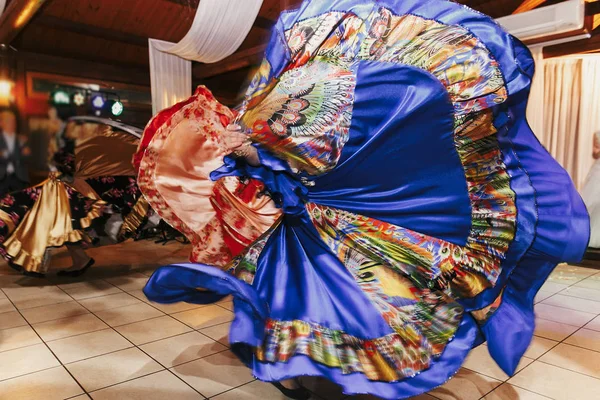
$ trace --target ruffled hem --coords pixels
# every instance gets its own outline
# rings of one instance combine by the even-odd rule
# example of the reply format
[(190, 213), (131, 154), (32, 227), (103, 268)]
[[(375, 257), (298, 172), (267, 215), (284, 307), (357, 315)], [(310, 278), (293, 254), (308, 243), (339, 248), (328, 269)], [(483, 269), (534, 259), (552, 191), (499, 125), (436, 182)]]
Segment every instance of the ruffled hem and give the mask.
[[(254, 351), (263, 346), (267, 319), (267, 307), (260, 299), (253, 287), (214, 267), (192, 264), (176, 264), (160, 268), (153, 274), (144, 290), (145, 295), (151, 300), (162, 303), (186, 302), (198, 304), (212, 303), (230, 294), (234, 295), (235, 317), (231, 327), (230, 338), (233, 352), (250, 368), (258, 379), (264, 381), (277, 381), (302, 376), (320, 376), (341, 385), (346, 395), (369, 394), (386, 399), (403, 399), (424, 393), (447, 382), (458, 371), (467, 355), (480, 335), (477, 323), (469, 314), (465, 315), (454, 338), (440, 357), (436, 358), (429, 368), (406, 379), (391, 382), (371, 380), (362, 372), (343, 373), (342, 369), (325, 365), (308, 356), (300, 354), (291, 357), (285, 362), (260, 362)], [(199, 287), (207, 290), (198, 291)]]
[[(43, 257), (36, 256), (26, 251), (23, 247), (23, 243), (15, 239), (8, 246), (4, 247), (5, 252), (8, 259), (12, 264), (20, 266), (24, 270), (28, 272), (44, 273), (48, 272), (43, 267)], [(81, 231), (77, 230), (69, 233), (59, 238), (54, 238), (47, 244), (46, 248), (60, 247), (66, 243), (78, 243), (84, 241), (90, 241), (87, 235)]]
[[(27, 250), (28, 246), (16, 237), (16, 231), (12, 231), (14, 232), (0, 245), (3, 250), (2, 255), (12, 263), (19, 266), (28, 272), (44, 273), (47, 272), (44, 267), (43, 259), (44, 255), (39, 256), (33, 254)], [(47, 238), (45, 249), (62, 246), (66, 243), (78, 243), (84, 241), (89, 241), (89, 237), (81, 230), (73, 230), (57, 236)], [(98, 199), (92, 206), (86, 216), (80, 219), (80, 224), (83, 230), (91, 226), (93, 220), (99, 217), (103, 214), (103, 209), (106, 203)], [(27, 214), (20, 223), (30, 216)]]
[(261, 381), (278, 381), (303, 376), (319, 376), (341, 385), (346, 395), (369, 394), (386, 399), (404, 399), (430, 391), (444, 384), (457, 373), (471, 349), (487, 341), (490, 354), (504, 372), (511, 376), (515, 372), (519, 361), (531, 343), (535, 327), (534, 298), (542, 284), (555, 267), (555, 263), (540, 260), (533, 254), (527, 253), (518, 263), (505, 287), (502, 304), (481, 327), (469, 313), (465, 313), (456, 333), (442, 354), (432, 362), (430, 367), (408, 378), (391, 382), (371, 380), (362, 372), (344, 373), (341, 368), (328, 366), (304, 354), (295, 354), (284, 361), (274, 362), (260, 361), (256, 354), (257, 349), (264, 347), (269, 310), (253, 287), (226, 273), (213, 267), (195, 264), (176, 264), (157, 269), (143, 291), (150, 300), (162, 303), (186, 302), (198, 304), (206, 304), (215, 302), (228, 295), (234, 295), (235, 317), (231, 327), (230, 340), (234, 353), (253, 370), (253, 374)]

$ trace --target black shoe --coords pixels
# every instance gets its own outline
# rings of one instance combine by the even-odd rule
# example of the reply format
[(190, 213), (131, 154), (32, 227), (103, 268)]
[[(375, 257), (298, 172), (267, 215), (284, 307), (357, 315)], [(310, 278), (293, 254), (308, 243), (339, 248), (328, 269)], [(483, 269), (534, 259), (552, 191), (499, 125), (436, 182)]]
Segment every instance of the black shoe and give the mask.
[(68, 271), (70, 270), (62, 270), (57, 273), (58, 276), (73, 277), (78, 277), (84, 274), (90, 267), (94, 265), (95, 261), (92, 257), (85, 266), (80, 269), (76, 270)]
[(44, 278), (45, 278), (45, 274), (40, 273), (36, 272), (32, 272), (24, 270), (21, 266), (17, 265), (10, 261), (9, 260), (8, 264), (11, 268), (18, 272), (27, 277)]
[(45, 278), (45, 274), (40, 273), (36, 272), (27, 271), (23, 271), (22, 273), (24, 276), (38, 278)]
[(310, 391), (305, 388), (301, 386), (295, 389), (289, 389), (284, 386), (279, 382), (269, 382), (274, 386), (283, 394), (287, 397), (294, 400), (306, 400), (310, 399), (312, 395)]

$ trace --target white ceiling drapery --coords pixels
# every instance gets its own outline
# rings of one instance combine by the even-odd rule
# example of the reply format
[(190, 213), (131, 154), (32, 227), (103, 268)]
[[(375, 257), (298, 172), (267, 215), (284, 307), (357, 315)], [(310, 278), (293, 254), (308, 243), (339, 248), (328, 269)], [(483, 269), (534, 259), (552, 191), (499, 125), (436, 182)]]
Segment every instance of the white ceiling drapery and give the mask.
[(149, 38), (150, 69), (152, 104), (153, 114), (173, 105), (190, 97), (192, 92), (192, 62), (177, 56), (161, 51), (164, 46), (171, 45), (171, 43)]
[(172, 43), (149, 38), (149, 47), (153, 112), (157, 112), (191, 96), (192, 87), (191, 78), (191, 61), (196, 61), (204, 63), (212, 63), (217, 62), (234, 53), (243, 42), (253, 25), (262, 5), (263, 0), (201, 0), (195, 15), (191, 28), (182, 40), (177, 43)]
[(213, 63), (221, 60), (234, 53), (239, 47), (248, 34), (260, 10), (263, 0), (201, 0), (197, 9), (193, 23), (189, 31), (181, 41), (170, 46), (164, 46), (161, 50), (189, 60), (205, 63)]

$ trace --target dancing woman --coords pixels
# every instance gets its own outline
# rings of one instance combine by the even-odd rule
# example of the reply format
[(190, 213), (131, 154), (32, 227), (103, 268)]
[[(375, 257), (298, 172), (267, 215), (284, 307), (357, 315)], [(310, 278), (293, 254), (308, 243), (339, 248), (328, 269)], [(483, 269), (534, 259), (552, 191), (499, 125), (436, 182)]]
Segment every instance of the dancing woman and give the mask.
[(61, 145), (52, 159), (57, 171), (51, 172), (47, 180), (36, 186), (8, 194), (0, 199), (0, 254), (6, 258), (11, 266), (25, 275), (43, 278), (49, 266), (49, 248), (66, 246), (73, 262), (70, 268), (59, 271), (59, 275), (75, 277), (81, 275), (94, 264), (94, 260), (86, 254), (83, 245), (93, 241), (92, 235), (96, 236), (111, 232), (110, 226), (114, 223), (113, 241), (120, 241), (135, 234), (146, 221), (149, 208), (136, 184), (131, 158), (137, 148), (141, 132), (132, 127), (108, 120), (91, 117), (76, 117), (71, 119), (60, 136)]
[[(390, 400), (415, 396), (443, 384), (457, 372), (471, 348), (485, 342), (496, 363), (511, 375), (530, 343), (534, 328), (533, 298), (557, 263), (581, 259), (590, 233), (587, 213), (567, 174), (540, 145), (525, 120), (525, 109), (534, 66), (529, 51), (488, 17), (453, 2), (405, 0), (305, 1), (298, 11), (284, 12), (276, 25), (264, 61), (233, 124), (217, 119), (211, 102), (206, 103), (205, 112), (181, 116), (204, 123), (229, 154), (211, 176), (215, 182), (234, 176), (244, 182), (259, 181), (282, 213), (275, 223), (238, 255), (219, 269), (209, 263), (172, 265), (157, 269), (144, 290), (151, 301), (208, 303), (233, 294), (235, 314), (230, 335), (232, 349), (260, 380), (275, 382), (306, 375), (320, 376), (339, 384), (347, 394), (368, 393)], [(292, 398), (306, 398), (307, 392), (276, 385)], [(153, 157), (156, 152), (147, 150), (143, 157)]]

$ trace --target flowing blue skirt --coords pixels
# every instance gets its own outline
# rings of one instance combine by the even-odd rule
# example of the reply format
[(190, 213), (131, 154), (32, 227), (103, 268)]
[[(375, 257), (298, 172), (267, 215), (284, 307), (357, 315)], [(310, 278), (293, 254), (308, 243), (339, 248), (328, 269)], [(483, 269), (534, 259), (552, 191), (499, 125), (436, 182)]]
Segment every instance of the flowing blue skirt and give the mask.
[(239, 158), (226, 157), (223, 166), (212, 174), (213, 180), (227, 176), (260, 179), (283, 214), (277, 223), (224, 270), (209, 265), (179, 264), (158, 268), (144, 290), (150, 300), (164, 303), (185, 302), (207, 304), (233, 294), (235, 315), (230, 334), (232, 349), (262, 381), (275, 381), (307, 375), (324, 377), (342, 386), (346, 394), (369, 393), (389, 400), (419, 395), (445, 383), (458, 371), (469, 351), (486, 340), (491, 356), (506, 373), (512, 374), (531, 341), (534, 329), (533, 301), (538, 290), (558, 263), (579, 261), (589, 238), (589, 220), (584, 206), (567, 173), (548, 154), (529, 127), (524, 115), (534, 66), (528, 49), (488, 18), (453, 2), (402, 0), (359, 1), (339, 0), (331, 2), (306, 1), (298, 11), (284, 13), (276, 26), (263, 66), (249, 89), (241, 124), (255, 143), (261, 165), (254, 166)]

